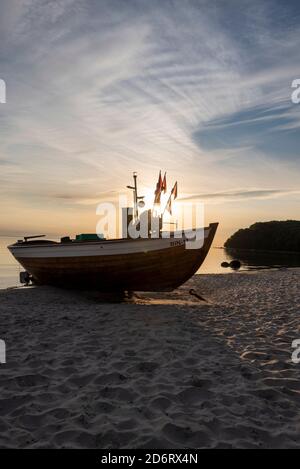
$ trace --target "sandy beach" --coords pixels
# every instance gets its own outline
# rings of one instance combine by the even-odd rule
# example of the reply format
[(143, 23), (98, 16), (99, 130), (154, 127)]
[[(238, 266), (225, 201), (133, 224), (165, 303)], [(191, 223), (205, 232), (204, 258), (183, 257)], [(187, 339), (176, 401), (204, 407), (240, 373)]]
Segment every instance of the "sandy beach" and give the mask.
[[(6, 341), (8, 363), (0, 365), (0, 447), (29, 448), (300, 448), (300, 364), (291, 363), (292, 341), (300, 338), (300, 268), (224, 275), (197, 275), (175, 292), (163, 294), (143, 294), (121, 303), (105, 303), (96, 294), (65, 291), (49, 287), (8, 289), (0, 292), (0, 338)], [(189, 294), (190, 288), (199, 293), (206, 301)]]

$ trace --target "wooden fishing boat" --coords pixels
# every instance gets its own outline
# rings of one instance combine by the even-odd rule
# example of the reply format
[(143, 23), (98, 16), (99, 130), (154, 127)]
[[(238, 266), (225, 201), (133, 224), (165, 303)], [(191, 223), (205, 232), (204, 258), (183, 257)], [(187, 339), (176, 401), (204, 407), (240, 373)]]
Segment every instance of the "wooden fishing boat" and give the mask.
[(168, 239), (123, 239), (111, 240), (59, 242), (32, 240), (21, 241), (7, 247), (16, 259), (30, 275), (35, 284), (45, 284), (66, 287), (106, 290), (153, 291), (170, 291), (187, 281), (199, 268), (203, 262), (211, 246), (218, 224), (214, 223), (204, 229), (204, 245), (199, 249), (186, 249), (187, 240), (185, 235), (180, 238), (172, 236)]
[[(145, 238), (132, 239), (128, 237), (108, 240), (85, 236), (79, 236), (74, 241), (64, 237), (58, 242), (28, 237), (9, 246), (9, 250), (26, 271), (23, 275), (24, 282), (30, 280), (39, 285), (43, 284), (69, 288), (94, 289), (102, 291), (170, 291), (187, 281), (199, 268), (203, 262), (210, 248), (217, 229), (218, 223), (213, 223), (203, 229), (203, 244), (197, 249), (187, 249), (187, 245), (191, 240), (191, 233), (186, 232), (180, 233), (174, 232), (165, 237), (162, 230), (156, 238)], [(135, 179), (134, 191), (134, 211), (138, 215), (137, 204), (139, 199)]]

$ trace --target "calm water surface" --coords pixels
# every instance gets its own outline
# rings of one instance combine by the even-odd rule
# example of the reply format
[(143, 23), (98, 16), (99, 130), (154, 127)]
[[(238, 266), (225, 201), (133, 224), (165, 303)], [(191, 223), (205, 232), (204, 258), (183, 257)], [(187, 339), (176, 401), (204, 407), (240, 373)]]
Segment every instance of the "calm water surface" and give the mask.
[[(238, 259), (242, 262), (242, 266), (241, 270), (256, 270), (269, 268), (292, 267), (300, 267), (300, 254), (266, 252), (239, 250), (227, 250), (220, 248), (212, 247), (204, 263), (198, 273), (231, 273), (233, 269), (227, 268), (222, 268), (220, 264), (224, 261), (229, 262), (234, 259)], [(0, 237), (0, 289), (19, 285), (19, 273), (22, 269), (7, 249), (7, 246), (16, 242), (17, 238)]]
[(15, 260), (11, 255), (7, 249), (8, 244), (13, 244), (16, 240), (16, 238), (8, 238), (0, 237), (0, 289), (9, 287), (14, 286), (19, 284), (19, 272), (21, 269), (18, 264)]
[(235, 259), (239, 260), (242, 265), (240, 271), (246, 271), (276, 268), (300, 267), (300, 253), (275, 252), (248, 250), (244, 250), (228, 249), (212, 247), (205, 261), (199, 270), (199, 273), (230, 273), (234, 270), (230, 268), (225, 268), (221, 267), (221, 262), (229, 262)]

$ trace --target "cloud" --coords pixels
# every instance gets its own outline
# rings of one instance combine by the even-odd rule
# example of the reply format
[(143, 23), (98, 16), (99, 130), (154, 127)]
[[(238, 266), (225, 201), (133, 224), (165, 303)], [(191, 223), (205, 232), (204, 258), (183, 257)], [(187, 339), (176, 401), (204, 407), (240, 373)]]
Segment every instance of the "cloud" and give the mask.
[(253, 152), (260, 152), (267, 156), (273, 161), (278, 158), (282, 160), (294, 162), (300, 164), (300, 161), (298, 149), (300, 144), (300, 136), (297, 130), (300, 125), (300, 114), (296, 112), (289, 102), (284, 102), (273, 108), (266, 106), (257, 106), (213, 120), (208, 123), (195, 132), (193, 138), (200, 146), (208, 151), (216, 149), (231, 150), (242, 148), (247, 148)]
[[(33, 205), (49, 197), (56, 204), (58, 194), (67, 195), (69, 204), (92, 203), (99, 191), (118, 190), (126, 185), (129, 172), (136, 170), (143, 175), (145, 186), (151, 186), (158, 170), (163, 166), (174, 179), (181, 177), (181, 190), (197, 193), (199, 185), (205, 193), (227, 192), (243, 181), (246, 190), (256, 187), (266, 187), (283, 185), (293, 190), (299, 179), (295, 149), (299, 147), (295, 139), (289, 144), (288, 132), (299, 129), (299, 109), (290, 103), (291, 83), (298, 73), (298, 56), (300, 41), (298, 31), (299, 7), (272, 2), (253, 2), (240, 5), (236, 1), (216, 2), (102, 1), (61, 0), (54, 2), (43, 0), (8, 0), (1, 7), (0, 31), (3, 25), (5, 41), (0, 44), (3, 61), (2, 73), (8, 88), (8, 102), (0, 111), (0, 121), (3, 132), (0, 145), (0, 157), (12, 164), (1, 164), (1, 193), (8, 197), (20, 198)], [(255, 125), (270, 137), (259, 145), (258, 132), (246, 132)], [(274, 143), (280, 138), (286, 152), (285, 156), (275, 150)], [(82, 187), (77, 194), (66, 188), (74, 185)]]
[(300, 195), (300, 190), (291, 190), (269, 189), (252, 189), (247, 190), (240, 190), (222, 191), (214, 193), (205, 193), (193, 195), (189, 195), (178, 199), (183, 202), (196, 200), (221, 203), (219, 202), (230, 202), (247, 200), (267, 199), (271, 199), (288, 196)]

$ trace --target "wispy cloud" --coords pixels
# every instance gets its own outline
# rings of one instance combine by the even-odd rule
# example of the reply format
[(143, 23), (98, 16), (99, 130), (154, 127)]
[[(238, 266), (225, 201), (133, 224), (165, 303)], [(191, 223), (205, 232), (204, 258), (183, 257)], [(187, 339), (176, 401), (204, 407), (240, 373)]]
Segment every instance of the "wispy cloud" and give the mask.
[[(53, 207), (57, 202), (56, 194), (71, 194), (69, 203), (81, 200), (92, 203), (100, 191), (117, 190), (126, 184), (129, 171), (138, 170), (144, 174), (144, 184), (150, 186), (153, 176), (162, 165), (174, 177), (182, 176), (181, 187), (184, 192), (198, 192), (199, 186), (208, 193), (234, 191), (236, 186), (243, 184), (246, 192), (253, 187), (269, 187), (271, 178), (276, 191), (283, 185), (293, 191), (299, 182), (295, 153), (296, 141), (289, 142), (291, 130), (297, 131), (300, 124), (298, 108), (290, 102), (290, 82), (297, 77), (300, 42), (298, 31), (299, 9), (297, 4), (265, 1), (239, 2), (178, 1), (102, 1), (60, 0), (52, 3), (47, 0), (4, 0), (1, 7), (0, 30), (0, 51), (3, 58), (2, 74), (8, 85), (8, 103), (0, 109), (1, 136), (0, 160), (11, 164), (1, 164), (1, 192), (6, 200), (12, 196), (32, 204), (33, 198), (43, 200), (53, 193)], [(271, 138), (258, 147), (258, 134), (246, 130), (254, 124), (268, 134), (279, 132), (287, 154), (280, 156)], [(74, 191), (64, 191), (66, 186), (75, 186)]]
[(188, 201), (195, 201), (195, 200), (207, 202), (216, 202), (218, 203), (223, 202), (230, 202), (245, 201), (261, 199), (275, 199), (281, 197), (296, 195), (300, 195), (300, 190), (289, 190), (267, 189), (252, 189), (246, 190), (238, 189), (240, 190), (222, 191), (214, 193), (207, 193), (188, 195), (180, 198), (179, 200), (183, 202)]

